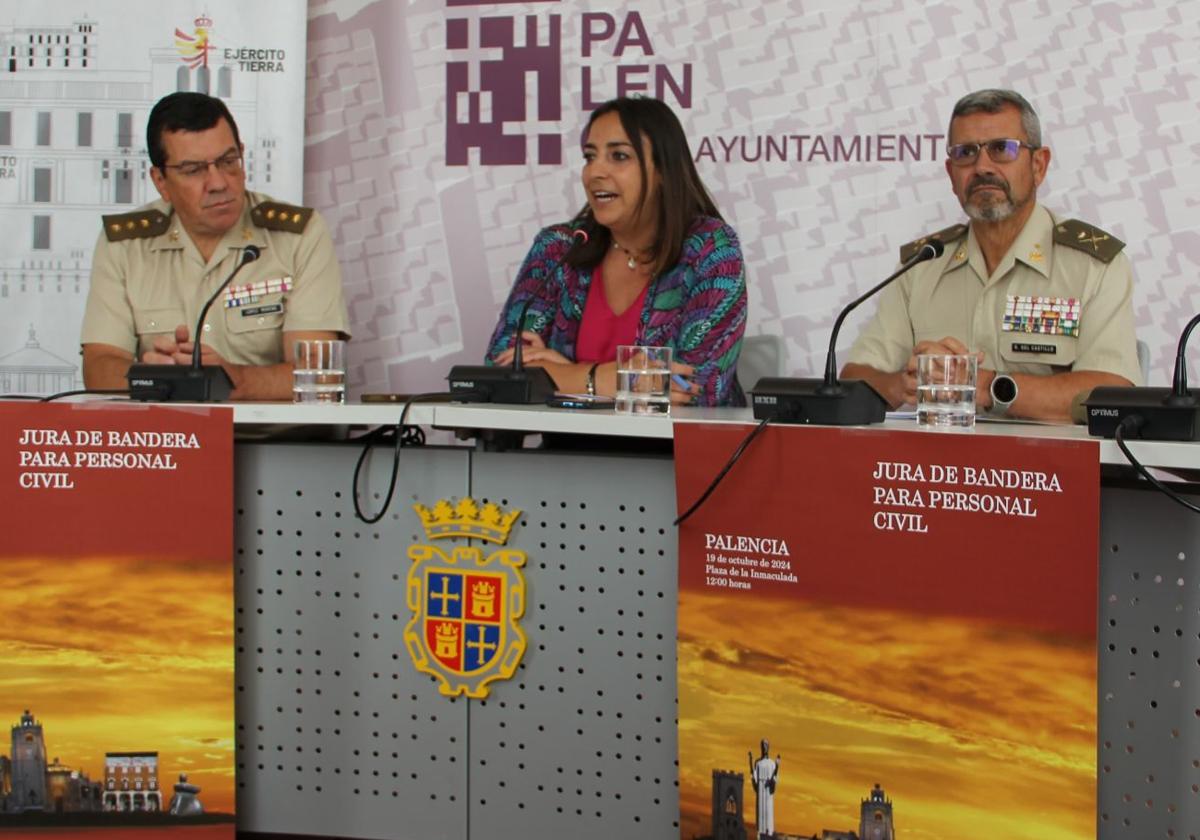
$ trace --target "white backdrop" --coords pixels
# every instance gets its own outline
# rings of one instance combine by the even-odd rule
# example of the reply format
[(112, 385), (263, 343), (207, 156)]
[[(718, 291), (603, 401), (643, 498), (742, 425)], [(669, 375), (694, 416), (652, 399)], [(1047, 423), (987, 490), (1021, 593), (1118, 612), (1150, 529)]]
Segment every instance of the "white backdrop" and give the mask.
[[(359, 389), (410, 391), (437, 388), (452, 362), (478, 361), (519, 262), (539, 226), (564, 219), (580, 206), (578, 137), (592, 100), (616, 95), (620, 71), (629, 90), (654, 93), (659, 72), (679, 82), (690, 64), (691, 107), (680, 107), (671, 87), (663, 88), (691, 136), (701, 172), (744, 244), (751, 292), (751, 331), (784, 334), (793, 373), (819, 372), (834, 312), (893, 268), (899, 245), (962, 219), (942, 168), (944, 126), (955, 99), (974, 88), (1017, 88), (1038, 108), (1055, 159), (1040, 198), (1056, 211), (1097, 224), (1125, 241), (1135, 268), (1138, 331), (1154, 352), (1152, 382), (1163, 384), (1180, 328), (1200, 307), (1195, 278), (1200, 255), (1195, 207), (1200, 190), (1199, 4), (1170, 0), (962, 2), (765, 0), (752, 4), (715, 0), (472, 3), (468, 0), (314, 0), (310, 5), (306, 198), (329, 217), (339, 240), (355, 328), (353, 382)], [(464, 106), (459, 90), (448, 105), (450, 65), (461, 64), (492, 120), (513, 88), (524, 84), (529, 110), (496, 133), (529, 134), (524, 165), (490, 165), (476, 149), (466, 165), (447, 165), (447, 116)], [(560, 118), (546, 120), (536, 84), (557, 62), (561, 94)], [(562, 135), (562, 164), (538, 163), (538, 133)], [(557, 17), (557, 57), (531, 56), (524, 19), (533, 19), (538, 43), (552, 48)], [(869, 304), (847, 321), (845, 345), (872, 310)], [(506, 18), (516, 18), (512, 35), (486, 36)], [(859, 161), (834, 153), (851, 147), (858, 137)], [(466, 27), (465, 50), (453, 38)]]
[(101, 228), (101, 214), (127, 212), (158, 197), (148, 174), (144, 127), (150, 108), (160, 97), (179, 89), (203, 89), (225, 99), (240, 127), (251, 187), (286, 201), (302, 201), (302, 96), (306, 63), (304, 2), (240, 3), (230, 0), (162, 0), (153, 4), (103, 0), (56, 0), (52, 2), (9, 1), (0, 20), (0, 231), (0, 393), (50, 393), (80, 386), (79, 334), (93, 250)]

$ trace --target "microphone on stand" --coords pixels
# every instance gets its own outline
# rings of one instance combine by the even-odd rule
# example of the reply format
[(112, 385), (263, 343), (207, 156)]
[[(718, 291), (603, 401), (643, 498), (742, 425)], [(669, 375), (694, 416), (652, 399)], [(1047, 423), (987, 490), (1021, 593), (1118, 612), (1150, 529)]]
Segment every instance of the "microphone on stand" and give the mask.
[(586, 227), (590, 223), (586, 220), (557, 227), (560, 232), (570, 236), (574, 241), (544, 273), (538, 285), (521, 307), (514, 333), (513, 357), (511, 366), (502, 367), (491, 365), (457, 365), (452, 367), (448, 377), (450, 393), (463, 401), (508, 404), (542, 404), (555, 393), (556, 387), (550, 375), (541, 367), (528, 368), (524, 366), (522, 334), (530, 305), (540, 297), (570, 252), (577, 246), (587, 243), (590, 237)]
[(842, 323), (851, 311), (917, 264), (942, 256), (944, 244), (939, 239), (930, 239), (892, 274), (846, 306), (839, 314), (832, 329), (823, 378), (785, 378), (763, 377), (752, 390), (754, 418), (786, 423), (810, 423), (830, 425), (863, 425), (881, 422), (885, 419), (887, 403), (867, 381), (856, 380), (838, 381), (835, 345)]
[(1186, 325), (1179, 339), (1170, 388), (1146, 387), (1099, 386), (1093, 389), (1084, 401), (1090, 435), (1114, 438), (1119, 428), (1128, 420), (1133, 425), (1123, 432), (1123, 436), (1148, 440), (1187, 441), (1200, 440), (1200, 402), (1188, 387), (1186, 360), (1187, 343), (1193, 330), (1200, 322), (1200, 315), (1196, 315)]
[(233, 387), (228, 375), (221, 366), (203, 367), (201, 360), (201, 336), (206, 316), (212, 305), (243, 267), (260, 257), (260, 248), (247, 244), (236, 267), (205, 303), (201, 310), (192, 336), (194, 344), (190, 366), (136, 363), (131, 366), (127, 374), (131, 399), (140, 401), (195, 402), (224, 401), (228, 399)]

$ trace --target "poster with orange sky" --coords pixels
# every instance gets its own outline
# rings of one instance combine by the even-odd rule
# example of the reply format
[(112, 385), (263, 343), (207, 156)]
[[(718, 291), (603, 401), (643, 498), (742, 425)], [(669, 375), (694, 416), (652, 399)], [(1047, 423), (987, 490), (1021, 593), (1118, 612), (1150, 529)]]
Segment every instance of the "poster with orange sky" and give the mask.
[[(235, 801), (232, 522), (232, 415), (229, 409), (102, 403), (32, 405), (0, 402), (0, 508), (5, 511), (5, 538), (0, 549), (0, 716), (7, 724), (0, 736), (0, 833), (40, 837), (233, 838)], [(170, 815), (173, 805), (187, 815)]]
[[(1098, 452), (1092, 441), (1054, 441), (975, 434), (787, 427), (766, 429), (703, 507), (680, 527), (678, 661), (681, 838), (817, 837), (838, 840), (954, 840), (975, 835), (1018, 840), (1089, 840), (1096, 836)], [(679, 510), (687, 510), (749, 430), (749, 426), (676, 424), (675, 445)]]

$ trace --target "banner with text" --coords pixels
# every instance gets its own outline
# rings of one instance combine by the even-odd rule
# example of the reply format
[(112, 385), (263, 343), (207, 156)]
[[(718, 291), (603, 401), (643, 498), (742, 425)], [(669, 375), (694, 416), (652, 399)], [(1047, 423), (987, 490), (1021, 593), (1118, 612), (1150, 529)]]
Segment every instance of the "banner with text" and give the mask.
[(0, 830), (36, 829), (39, 837), (74, 836), (215, 840), (235, 837), (234, 677), (232, 547), (232, 412), (227, 408), (189, 408), (103, 404), (29, 404), (0, 402), (0, 508), (5, 511), (5, 538), (0, 549), (0, 660), (6, 663), (0, 681), (0, 713), (11, 722), (11, 745), (0, 740), (0, 768), (9, 771), (0, 792)]
[[(581, 134), (595, 105), (620, 94), (663, 98), (683, 123), (698, 172), (742, 244), (749, 292), (748, 333), (783, 337), (786, 373), (822, 372), (835, 314), (895, 268), (900, 245), (966, 219), (947, 178), (945, 136), (953, 104), (965, 93), (990, 86), (1018, 89), (1036, 108), (1053, 159), (1036, 198), (1056, 212), (1097, 225), (1123, 242), (1136, 276), (1133, 299), (1138, 336), (1151, 347), (1154, 384), (1165, 384), (1179, 333), (1200, 305), (1195, 276), (1200, 257), (1200, 219), (1191, 209), (1200, 181), (1200, 116), (1193, 93), (1200, 85), (1195, 14), (1177, 0), (1111, 4), (1076, 0), (1012, 7), (983, 0), (950, 3), (781, 0), (665, 2), (630, 0), (323, 0), (309, 3), (305, 200), (323, 212), (341, 259), (352, 326), (347, 384), (353, 391), (439, 391), (452, 364), (479, 363), (520, 266), (539, 228), (568, 219), (583, 206)], [(840, 339), (847, 348), (875, 311), (874, 301), (849, 315)]]
[[(1097, 443), (965, 434), (791, 427), (765, 429), (703, 507), (680, 527), (678, 640), (681, 837), (834, 836), (886, 840), (900, 835), (945, 840), (983, 833), (1013, 840), (1096, 837), (1097, 574), (1099, 482)], [(675, 433), (678, 506), (686, 510), (747, 433), (749, 426), (676, 424)]]

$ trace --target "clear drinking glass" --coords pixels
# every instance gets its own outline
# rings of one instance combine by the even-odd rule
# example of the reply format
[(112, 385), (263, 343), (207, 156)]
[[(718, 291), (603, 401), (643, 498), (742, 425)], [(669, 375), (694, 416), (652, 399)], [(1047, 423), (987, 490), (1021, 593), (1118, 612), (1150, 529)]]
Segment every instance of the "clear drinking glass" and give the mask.
[(670, 408), (671, 347), (664, 347), (623, 345), (617, 347), (617, 369), (616, 412), (627, 414), (669, 414)]
[(293, 402), (309, 404), (317, 403), (332, 404), (343, 404), (345, 400), (345, 342), (341, 340), (296, 340), (294, 346)]
[(932, 428), (974, 428), (976, 415), (976, 387), (978, 357), (972, 355), (918, 355), (917, 360), (917, 417), (919, 425)]

